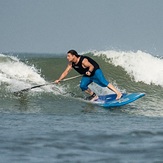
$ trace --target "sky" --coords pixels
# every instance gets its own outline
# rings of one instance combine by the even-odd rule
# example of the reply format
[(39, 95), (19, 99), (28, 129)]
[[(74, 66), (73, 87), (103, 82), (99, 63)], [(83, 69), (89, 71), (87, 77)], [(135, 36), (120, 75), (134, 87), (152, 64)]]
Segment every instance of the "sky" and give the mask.
[(135, 51), (140, 50), (154, 54), (163, 56), (163, 0), (0, 0), (0, 53), (7, 52), (16, 52), (39, 53), (64, 53), (71, 49), (74, 49), (80, 52), (95, 50), (99, 51), (102, 50), (114, 50)]

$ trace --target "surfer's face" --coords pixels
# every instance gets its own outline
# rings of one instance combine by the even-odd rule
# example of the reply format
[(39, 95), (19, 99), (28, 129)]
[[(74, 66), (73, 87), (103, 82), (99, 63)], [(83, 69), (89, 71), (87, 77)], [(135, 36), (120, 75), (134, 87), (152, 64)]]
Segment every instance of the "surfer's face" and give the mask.
[(75, 56), (70, 53), (68, 53), (67, 55), (67, 59), (70, 63), (71, 62), (73, 61)]

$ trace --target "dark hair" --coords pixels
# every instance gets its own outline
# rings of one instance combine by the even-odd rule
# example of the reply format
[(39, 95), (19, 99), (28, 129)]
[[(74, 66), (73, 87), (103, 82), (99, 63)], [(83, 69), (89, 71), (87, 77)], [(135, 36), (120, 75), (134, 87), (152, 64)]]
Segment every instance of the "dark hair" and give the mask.
[(72, 53), (70, 54), (77, 56), (75, 57), (80, 57), (80, 55), (74, 50), (70, 50), (66, 53)]

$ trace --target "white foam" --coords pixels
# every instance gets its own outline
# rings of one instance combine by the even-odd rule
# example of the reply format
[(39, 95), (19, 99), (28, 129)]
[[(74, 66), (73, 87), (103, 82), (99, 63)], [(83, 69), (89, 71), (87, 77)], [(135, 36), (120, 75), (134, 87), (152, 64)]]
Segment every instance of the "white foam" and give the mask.
[(96, 56), (99, 56), (104, 55), (108, 59), (110, 59), (106, 61), (109, 62), (116, 66), (121, 66), (130, 76), (133, 79), (137, 82), (143, 82), (147, 84), (153, 84), (163, 86), (163, 59), (155, 57), (152, 55), (151, 54), (140, 51), (135, 52), (129, 51), (130, 52), (120, 51), (121, 52), (115, 51), (100, 51), (98, 52), (94, 52), (95, 57)]
[(40, 75), (37, 69), (33, 66), (26, 65), (26, 64), (20, 61), (19, 60), (18, 58), (4, 55), (2, 54), (0, 54), (0, 85), (1, 83), (2, 82), (7, 83), (11, 88), (16, 89), (22, 89), (26, 87), (30, 87), (31, 85), (35, 83), (36, 84), (44, 84), (45, 82), (45, 81)]
[[(33, 65), (29, 65), (21, 61), (16, 57), (0, 54), (0, 85), (4, 82), (8, 90), (12, 92), (19, 91), (23, 89), (29, 88), (36, 85), (41, 85), (47, 83), (41, 75), (41, 74), (38, 69), (36, 69)], [(52, 92), (55, 94), (60, 94), (65, 93), (64, 87), (55, 85), (51, 85), (49, 82), (49, 85), (42, 87), (37, 88), (30, 90), (33, 92), (38, 92), (42, 91), (47, 92)]]

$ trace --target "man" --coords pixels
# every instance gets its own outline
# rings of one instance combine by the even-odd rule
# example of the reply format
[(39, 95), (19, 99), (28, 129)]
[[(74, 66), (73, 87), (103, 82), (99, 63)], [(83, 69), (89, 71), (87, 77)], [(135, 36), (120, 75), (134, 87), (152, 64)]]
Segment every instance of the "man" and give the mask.
[(89, 57), (80, 55), (74, 50), (71, 50), (67, 52), (67, 59), (69, 62), (67, 67), (61, 75), (58, 80), (55, 81), (56, 84), (66, 77), (73, 67), (78, 73), (83, 74), (83, 76), (81, 80), (80, 87), (81, 89), (90, 95), (87, 99), (91, 101), (94, 101), (98, 99), (98, 96), (87, 86), (91, 83), (94, 82), (99, 85), (103, 87), (107, 87), (116, 93), (117, 95), (116, 100), (120, 99), (122, 95), (122, 93), (117, 90), (113, 85), (106, 80), (99, 66), (94, 60)]

